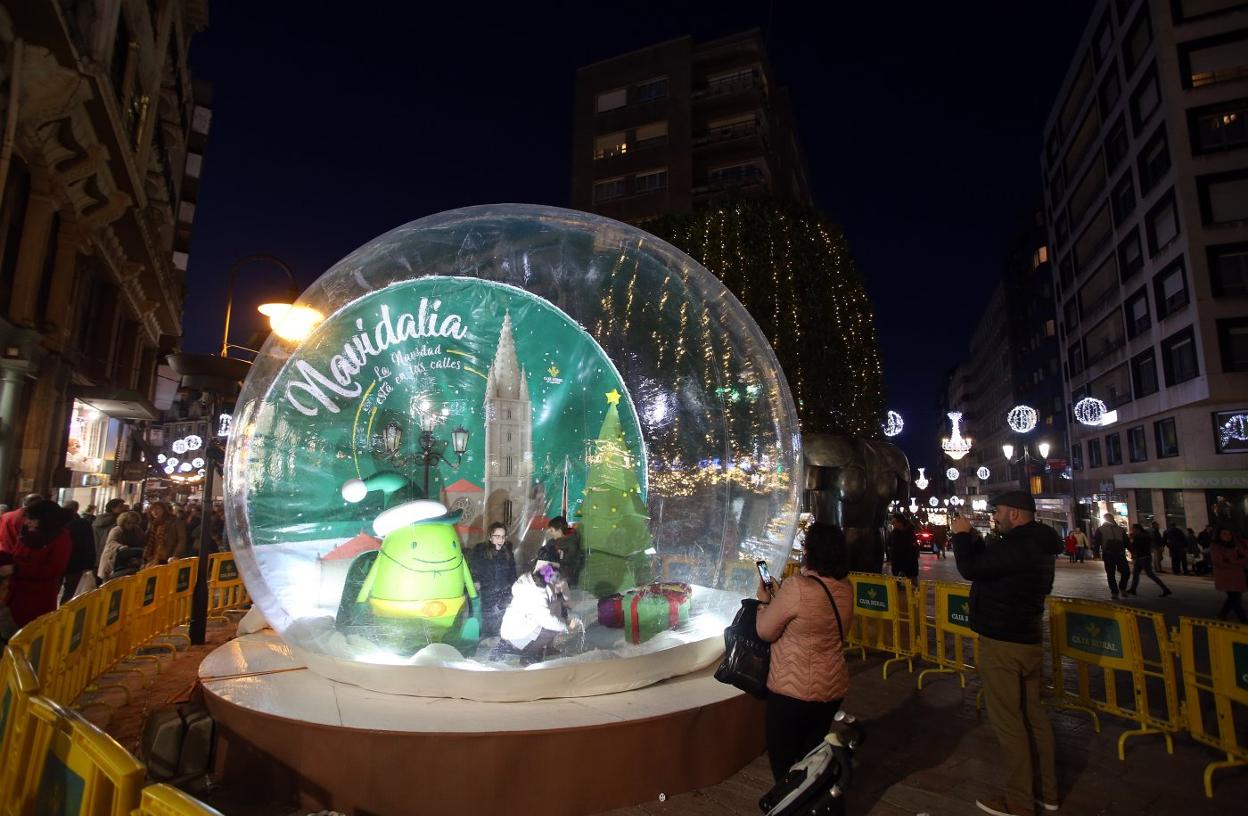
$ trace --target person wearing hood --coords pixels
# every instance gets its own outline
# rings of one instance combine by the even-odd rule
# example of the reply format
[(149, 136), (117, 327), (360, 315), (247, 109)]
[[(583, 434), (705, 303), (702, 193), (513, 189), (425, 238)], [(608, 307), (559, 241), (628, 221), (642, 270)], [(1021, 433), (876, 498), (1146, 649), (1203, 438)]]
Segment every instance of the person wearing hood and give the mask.
[[(1012, 491), (991, 499), (994, 523), (1001, 532), (1001, 540), (989, 547), (975, 535), (969, 520), (959, 517), (951, 521), (957, 567), (963, 578), (971, 582), (969, 607), (971, 628), (979, 635), (979, 671), (990, 721), (1000, 743), (1005, 764), (1005, 797), (976, 800), (981, 811), (996, 816), (1014, 816), (1033, 813), (1038, 800), (1047, 812), (1058, 810), (1054, 733), (1048, 715), (1041, 703), (1045, 600), (1053, 588), (1056, 556), (1064, 550), (1061, 537), (1051, 528), (1036, 521), (1034, 496), (1024, 491)], [(1038, 797), (1033, 795), (1033, 766), (1038, 766), (1041, 789)]]
[(568, 618), (567, 607), (561, 589), (564, 585), (557, 563), (545, 560), (537, 560), (532, 571), (520, 576), (512, 586), (510, 603), (503, 617), (500, 630), (501, 640), (521, 654), (521, 660), (526, 663), (539, 661), (554, 654), (553, 643), (558, 635), (584, 628), (579, 618)]
[(11, 582), (9, 606), (18, 629), (39, 616), (56, 609), (60, 585), (71, 555), (72, 545), (66, 525), (69, 516), (55, 501), (43, 500), (26, 509), (24, 523), (15, 546), (10, 549), (15, 569)]

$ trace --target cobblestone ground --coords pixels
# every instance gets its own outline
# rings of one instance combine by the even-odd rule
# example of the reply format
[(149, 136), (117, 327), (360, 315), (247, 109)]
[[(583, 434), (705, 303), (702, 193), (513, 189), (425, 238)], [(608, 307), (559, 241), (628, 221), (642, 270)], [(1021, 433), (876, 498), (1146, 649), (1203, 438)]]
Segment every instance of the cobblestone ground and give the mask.
[[(844, 706), (864, 721), (868, 735), (849, 800), (849, 814), (879, 816), (976, 814), (975, 798), (999, 792), (998, 745), (984, 715), (975, 708), (976, 681), (972, 678), (965, 690), (951, 677), (928, 679), (922, 692), (916, 691), (917, 661), (914, 674), (894, 665), (887, 680), (881, 676), (884, 657), (873, 654), (865, 660), (850, 658), (852, 687)], [(1202, 775), (1205, 764), (1223, 757), (1184, 736), (1176, 737), (1174, 755), (1167, 755), (1162, 738), (1144, 735), (1128, 741), (1126, 762), (1117, 760), (1117, 739), (1131, 724), (1102, 716), (1102, 731), (1096, 733), (1087, 714), (1053, 709), (1063, 814), (1144, 814), (1227, 814), (1248, 812), (1248, 770), (1219, 771), (1213, 800), (1204, 797)], [(727, 814), (745, 816), (759, 813), (756, 800), (770, 787), (770, 772), (762, 756), (719, 785), (609, 812), (608, 816)], [(232, 628), (214, 626), (209, 632), (211, 646), (179, 651), (176, 657), (164, 659), (159, 679), (110, 716), (101, 716), (102, 707), (90, 711), (133, 752), (145, 717), (184, 695), (206, 650), (227, 639)], [(1164, 599), (1150, 581), (1130, 603), (1144, 609), (1163, 611), (1172, 627), (1180, 614), (1203, 616), (1215, 614), (1222, 601), (1209, 579), (1166, 575), (1161, 576), (1176, 593)], [(1101, 562), (1070, 564), (1060, 560), (1053, 594), (1097, 600), (1110, 600)], [(232, 816), (307, 814), (266, 801), (261, 791), (203, 790), (192, 790)], [(922, 556), (923, 579), (960, 581), (953, 560)]]

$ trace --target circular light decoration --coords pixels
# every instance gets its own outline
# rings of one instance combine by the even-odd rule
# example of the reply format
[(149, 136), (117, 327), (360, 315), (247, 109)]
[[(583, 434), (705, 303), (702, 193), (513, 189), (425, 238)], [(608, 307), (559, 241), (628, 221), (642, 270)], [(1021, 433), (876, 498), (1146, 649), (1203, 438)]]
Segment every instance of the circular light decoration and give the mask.
[(202, 447), (203, 441), (201, 437), (197, 435), (189, 435), (183, 440), (186, 446), (186, 450), (191, 451), (196, 450)]
[(184, 462), (178, 465), (178, 470), (184, 473), (192, 471), (192, 464), (188, 462)]
[(960, 472), (955, 468), (951, 467), (946, 470), (945, 474), (948, 480), (952, 481), (956, 481), (960, 476)]
[(171, 475), (175, 473), (176, 469), (174, 465), (170, 464), (166, 464), (164, 471), (167, 475)]
[(935, 496), (930, 497), (928, 502), (929, 506), (933, 507), (933, 508), (938, 506), (940, 502)]
[(1035, 409), (1026, 405), (1017, 405), (1007, 413), (1007, 423), (1011, 429), (1018, 433), (1028, 433), (1037, 426), (1038, 415)]
[(925, 490), (930, 482), (925, 475), (925, 468), (923, 467), (918, 468), (919, 476), (914, 482), (915, 486), (921, 490)]
[(195, 468), (204, 468), (205, 460), (201, 457), (197, 457), (192, 460), (191, 464)]
[(165, 463), (167, 456), (163, 453), (159, 453), (156, 458), (158, 463), (161, 464)]
[(197, 476), (202, 477), (206, 476), (206, 470), (201, 468), (197, 472)]
[(1095, 426), (1101, 425), (1107, 409), (1106, 405), (1102, 400), (1092, 397), (1085, 397), (1075, 404), (1074, 409), (1075, 418), (1084, 425)]
[(179, 463), (179, 459), (175, 457), (168, 457), (165, 461), (165, 465), (176, 467)]
[(904, 421), (900, 414), (895, 411), (889, 410), (886, 416), (886, 421), (883, 427), (883, 432), (886, 437), (894, 437), (900, 434), (904, 427)]
[(175, 441), (170, 445), (173, 452), (180, 455), (186, 453), (187, 449), (187, 444), (184, 438)]
[(956, 461), (961, 459), (970, 451), (972, 444), (970, 437), (963, 437), (960, 430), (962, 412), (948, 412), (947, 415), (951, 422), (952, 428), (952, 433), (950, 437), (942, 439), (941, 448), (950, 458)]
[(981, 480), (986, 480), (990, 478), (990, 471), (986, 466), (981, 466), (977, 469), (976, 474), (977, 478)]
[(1220, 435), (1223, 447), (1233, 441), (1240, 442), (1248, 441), (1248, 414), (1238, 413), (1230, 416), (1220, 428)]

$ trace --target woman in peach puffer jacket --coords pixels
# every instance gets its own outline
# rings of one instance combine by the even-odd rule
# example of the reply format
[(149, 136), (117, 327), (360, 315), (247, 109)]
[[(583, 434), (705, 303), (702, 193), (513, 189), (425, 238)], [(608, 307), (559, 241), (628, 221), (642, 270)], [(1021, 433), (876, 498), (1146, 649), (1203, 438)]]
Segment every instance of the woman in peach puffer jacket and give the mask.
[[(853, 611), (852, 587), (848, 581), (847, 552), (844, 534), (839, 527), (816, 522), (810, 526), (805, 539), (805, 557), (800, 574), (791, 576), (775, 589), (774, 596), (760, 580), (757, 598), (765, 604), (759, 608), (756, 625), (759, 637), (771, 643), (765, 730), (769, 760), (774, 779), (778, 783), (794, 763), (817, 745), (829, 730), (849, 686), (849, 676), (843, 652), (842, 633), (851, 627)], [(830, 592), (840, 616), (840, 627), (825, 588)]]

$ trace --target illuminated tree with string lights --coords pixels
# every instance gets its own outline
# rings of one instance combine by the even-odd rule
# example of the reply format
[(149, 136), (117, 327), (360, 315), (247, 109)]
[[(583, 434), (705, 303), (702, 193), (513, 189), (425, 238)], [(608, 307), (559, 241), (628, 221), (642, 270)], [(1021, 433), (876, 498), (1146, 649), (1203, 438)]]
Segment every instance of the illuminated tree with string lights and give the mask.
[[(713, 272), (744, 304), (770, 342), (782, 366), (795, 399), (804, 432), (837, 432), (878, 439), (884, 415), (883, 381), (873, 311), (841, 228), (811, 209), (788, 206), (767, 198), (742, 198), (687, 214), (668, 216), (644, 224), (647, 231), (675, 245)], [(707, 369), (714, 365), (714, 359), (705, 360)]]

